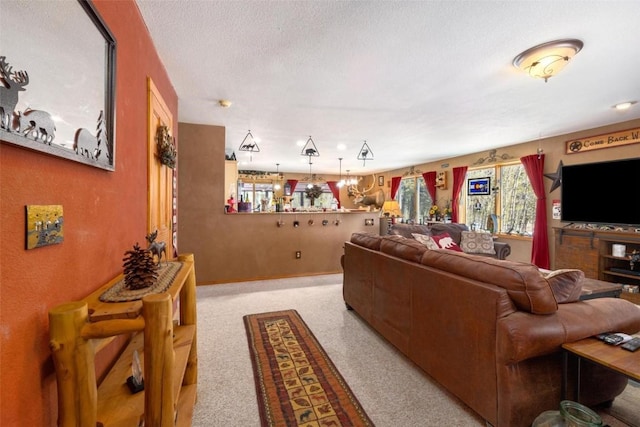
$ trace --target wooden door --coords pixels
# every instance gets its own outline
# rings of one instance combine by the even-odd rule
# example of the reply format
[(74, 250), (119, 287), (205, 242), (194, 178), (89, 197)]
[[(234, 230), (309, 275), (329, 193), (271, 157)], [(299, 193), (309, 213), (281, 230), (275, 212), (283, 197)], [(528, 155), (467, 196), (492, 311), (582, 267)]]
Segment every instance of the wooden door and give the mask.
[(158, 230), (156, 242), (165, 242), (169, 259), (173, 258), (173, 236), (172, 232), (173, 214), (173, 175), (174, 170), (160, 163), (156, 137), (159, 126), (167, 126), (171, 135), (173, 135), (173, 124), (172, 115), (150, 77), (148, 83), (148, 214), (147, 229), (148, 233)]

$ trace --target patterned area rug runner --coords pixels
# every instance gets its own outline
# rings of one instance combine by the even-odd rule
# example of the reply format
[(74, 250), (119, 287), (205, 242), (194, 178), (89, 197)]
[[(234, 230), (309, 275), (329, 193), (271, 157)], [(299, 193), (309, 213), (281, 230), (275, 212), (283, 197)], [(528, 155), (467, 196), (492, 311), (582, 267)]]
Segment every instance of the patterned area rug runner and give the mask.
[(339, 372), (302, 319), (295, 310), (281, 311), (248, 315), (243, 317), (247, 333), (254, 372), (262, 426), (344, 427), (351, 426), (374, 426)]

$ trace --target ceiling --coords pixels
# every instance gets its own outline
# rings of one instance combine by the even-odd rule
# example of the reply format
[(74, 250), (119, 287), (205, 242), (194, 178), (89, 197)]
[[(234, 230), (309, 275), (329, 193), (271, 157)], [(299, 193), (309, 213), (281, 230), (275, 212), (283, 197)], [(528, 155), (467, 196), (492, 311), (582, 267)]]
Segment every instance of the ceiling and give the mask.
[[(621, 112), (611, 107), (619, 102), (640, 100), (640, 1), (181, 1), (136, 0), (178, 96), (180, 122), (225, 126), (227, 155), (235, 152), (241, 170), (309, 172), (310, 167), (298, 144), (312, 137), (320, 157), (312, 157), (312, 172), (338, 174), (342, 157), (342, 173), (361, 174), (396, 169), (632, 119), (640, 118), (640, 104)], [(585, 46), (560, 74), (546, 82), (532, 78), (512, 66), (513, 57), (538, 44), (562, 38), (579, 38)], [(249, 129), (261, 150), (251, 155), (238, 150)], [(356, 159), (365, 140), (373, 154), (373, 160), (365, 162)], [(217, 101), (227, 99), (233, 104), (223, 109)]]

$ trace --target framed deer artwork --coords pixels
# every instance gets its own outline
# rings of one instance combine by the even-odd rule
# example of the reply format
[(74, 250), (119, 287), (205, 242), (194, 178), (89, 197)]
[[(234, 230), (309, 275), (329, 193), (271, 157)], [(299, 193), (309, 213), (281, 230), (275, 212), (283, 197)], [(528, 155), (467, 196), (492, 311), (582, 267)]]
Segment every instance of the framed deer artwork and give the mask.
[(111, 171), (115, 170), (115, 69), (116, 47), (115, 39), (89, 0), (58, 2), (3, 2), (0, 23), (2, 30), (2, 44), (0, 52), (0, 141), (9, 143)]

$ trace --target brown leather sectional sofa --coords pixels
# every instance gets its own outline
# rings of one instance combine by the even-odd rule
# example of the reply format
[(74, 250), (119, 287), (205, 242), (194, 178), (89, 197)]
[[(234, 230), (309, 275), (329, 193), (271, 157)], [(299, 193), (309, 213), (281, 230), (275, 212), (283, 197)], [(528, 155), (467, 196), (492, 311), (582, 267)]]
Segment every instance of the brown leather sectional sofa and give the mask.
[[(391, 226), (387, 233), (391, 235), (398, 235), (409, 238), (413, 238), (412, 233), (432, 235), (438, 235), (446, 232), (450, 235), (455, 243), (460, 245), (461, 241), (461, 235), (462, 231), (468, 231), (466, 224), (458, 223), (436, 223), (429, 225), (414, 225), (402, 223), (398, 223)], [(511, 248), (509, 244), (505, 242), (494, 242), (495, 255), (482, 255), (489, 256), (500, 259), (506, 259), (511, 252)]]
[[(429, 375), (480, 415), (490, 424), (497, 427), (529, 426), (541, 412), (558, 408), (561, 397), (562, 369), (562, 344), (609, 331), (635, 333), (640, 330), (640, 307), (622, 299), (604, 298), (577, 302), (582, 272), (573, 270), (547, 278), (533, 265), (443, 250), (428, 250), (416, 240), (397, 236), (356, 233), (345, 244), (343, 293), (345, 304)], [(626, 378), (584, 362), (582, 374), (581, 400), (586, 406), (611, 401), (625, 388)]]

